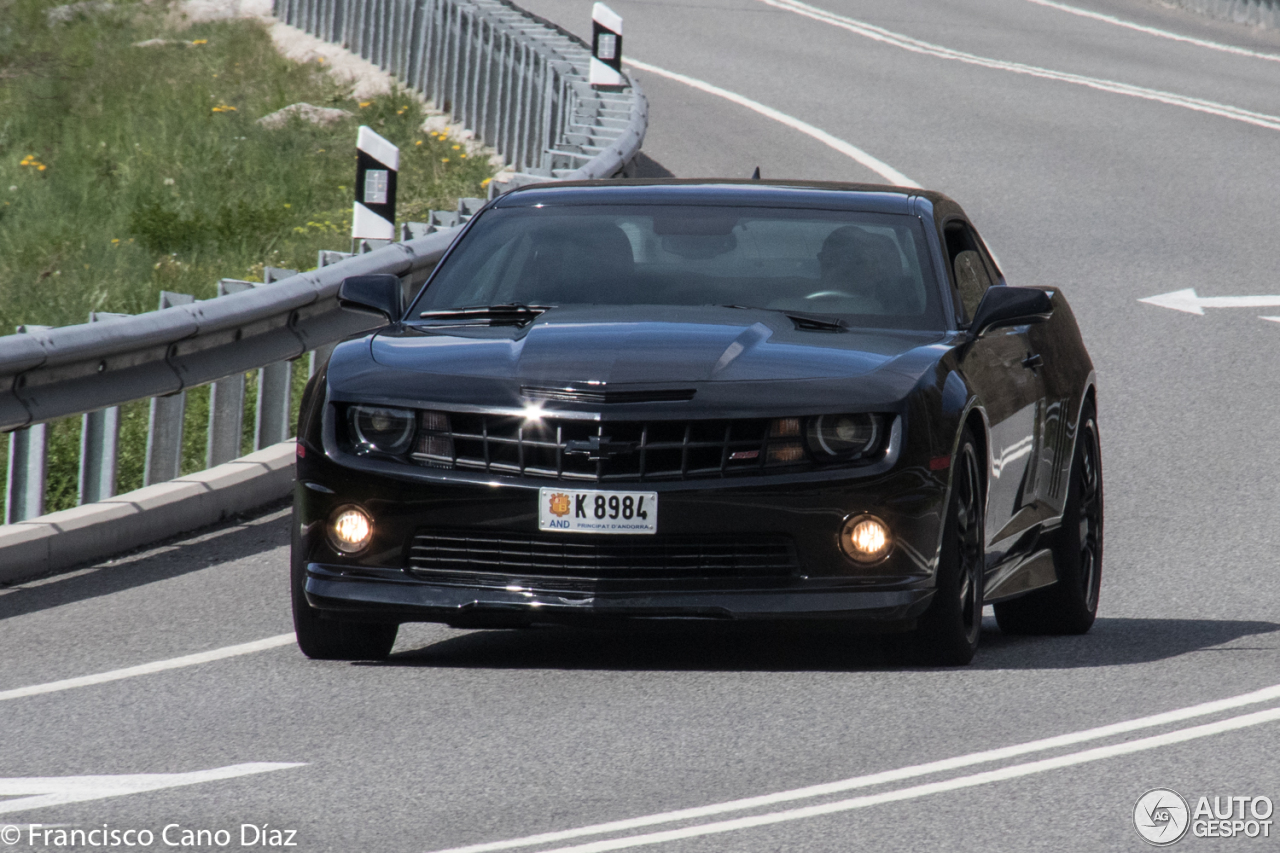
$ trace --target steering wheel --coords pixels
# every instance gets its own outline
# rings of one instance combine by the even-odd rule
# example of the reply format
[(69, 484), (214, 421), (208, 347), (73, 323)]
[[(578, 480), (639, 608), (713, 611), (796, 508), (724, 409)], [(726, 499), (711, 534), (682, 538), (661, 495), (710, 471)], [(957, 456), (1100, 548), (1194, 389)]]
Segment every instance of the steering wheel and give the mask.
[(811, 299), (835, 297), (841, 297), (850, 298), (854, 297), (854, 294), (842, 291), (834, 290), (827, 290), (814, 293), (803, 298), (807, 299)]

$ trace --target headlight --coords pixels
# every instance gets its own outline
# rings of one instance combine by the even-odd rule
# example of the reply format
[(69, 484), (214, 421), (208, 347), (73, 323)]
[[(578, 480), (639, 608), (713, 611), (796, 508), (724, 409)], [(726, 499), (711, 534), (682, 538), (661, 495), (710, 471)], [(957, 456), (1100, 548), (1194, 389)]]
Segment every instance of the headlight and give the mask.
[(821, 415), (809, 419), (806, 432), (806, 440), (810, 451), (818, 461), (849, 460), (871, 452), (880, 445), (883, 432), (882, 417), (878, 415), (859, 413), (855, 414)]
[(328, 531), (331, 544), (340, 552), (348, 554), (359, 552), (369, 543), (373, 530), (372, 520), (362, 509), (352, 506), (341, 508), (332, 516)]
[(841, 532), (840, 545), (846, 555), (857, 562), (866, 565), (878, 562), (888, 555), (892, 542), (887, 525), (879, 519), (870, 515), (864, 514), (850, 518), (846, 521)]
[(370, 450), (387, 454), (399, 454), (408, 449), (415, 431), (415, 413), (404, 409), (358, 405), (353, 405), (347, 410), (352, 437), (360, 450)]

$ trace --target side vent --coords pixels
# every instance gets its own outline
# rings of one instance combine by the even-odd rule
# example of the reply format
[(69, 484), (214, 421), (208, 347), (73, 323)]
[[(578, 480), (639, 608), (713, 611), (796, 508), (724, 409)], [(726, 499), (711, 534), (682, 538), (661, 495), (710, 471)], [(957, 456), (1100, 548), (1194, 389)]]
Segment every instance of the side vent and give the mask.
[(1056, 422), (1051, 431), (1053, 438), (1053, 454), (1051, 468), (1049, 493), (1051, 497), (1058, 498), (1062, 496), (1066, 478), (1064, 468), (1064, 460), (1070, 446), (1067, 418), (1063, 416), (1063, 404), (1060, 402), (1054, 405), (1057, 410), (1054, 418)]

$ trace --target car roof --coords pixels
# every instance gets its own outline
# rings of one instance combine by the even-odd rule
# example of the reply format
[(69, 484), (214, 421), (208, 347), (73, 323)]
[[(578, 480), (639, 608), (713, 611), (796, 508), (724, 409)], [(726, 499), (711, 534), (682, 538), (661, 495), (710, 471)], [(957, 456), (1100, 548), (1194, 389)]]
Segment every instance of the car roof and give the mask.
[(911, 197), (923, 197), (934, 203), (954, 203), (943, 194), (914, 188), (869, 184), (809, 181), (708, 179), (624, 179), (535, 184), (519, 188), (500, 197), (495, 206), (503, 208), (512, 207), (629, 204), (642, 205), (655, 204), (762, 207), (794, 207), (892, 213), (911, 213)]

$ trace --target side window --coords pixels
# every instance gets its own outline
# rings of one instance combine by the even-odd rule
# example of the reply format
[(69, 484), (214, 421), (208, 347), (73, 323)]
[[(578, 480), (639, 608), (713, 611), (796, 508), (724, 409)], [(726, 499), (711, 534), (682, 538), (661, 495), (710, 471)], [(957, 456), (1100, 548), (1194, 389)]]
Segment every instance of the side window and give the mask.
[(981, 255), (979, 245), (972, 230), (964, 222), (952, 222), (947, 225), (944, 232), (949, 262), (956, 290), (959, 312), (965, 325), (970, 322), (979, 303), (992, 281), (988, 270)]

